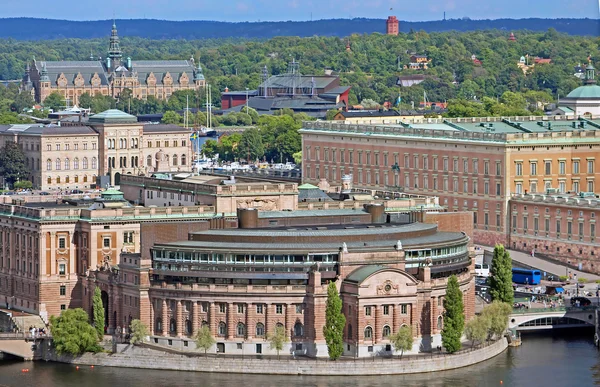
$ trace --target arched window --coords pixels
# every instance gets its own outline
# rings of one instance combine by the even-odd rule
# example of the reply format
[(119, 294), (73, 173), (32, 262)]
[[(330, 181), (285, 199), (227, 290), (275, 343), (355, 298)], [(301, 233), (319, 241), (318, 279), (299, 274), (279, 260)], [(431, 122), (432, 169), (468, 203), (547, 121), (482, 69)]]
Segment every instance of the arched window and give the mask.
[(83, 178), (83, 182), (86, 183), (88, 179), (86, 174), (85, 176), (84, 174)]
[(242, 323), (238, 323), (236, 333), (238, 337), (244, 337), (245, 335), (245, 325)]
[(443, 318), (442, 316), (438, 316), (437, 323), (437, 328), (438, 330), (442, 330), (443, 328)]
[(352, 339), (353, 337), (353, 333), (352, 324), (349, 324), (348, 326), (347, 337), (348, 339)]
[(282, 323), (277, 323), (276, 326), (276, 328), (284, 328), (284, 327)]
[(63, 169), (68, 170), (70, 169), (70, 159), (68, 158), (66, 158), (64, 162), (64, 166), (65, 168)]
[(150, 167), (152, 166), (152, 156), (150, 155), (148, 155), (146, 159), (146, 165)]
[[(97, 161), (96, 157), (94, 157), (92, 158), (91, 167), (92, 169), (96, 169), (97, 167)], [(114, 165), (113, 166), (114, 168)]]
[(185, 326), (186, 334), (189, 335), (193, 334), (192, 333), (192, 322), (188, 319), (187, 321), (186, 319)]
[(388, 338), (391, 334), (391, 330), (389, 326), (387, 325), (386, 324), (383, 328), (382, 333), (382, 337), (384, 338)]
[(172, 158), (172, 164), (173, 166), (177, 166), (178, 164), (178, 157), (177, 155), (173, 155)]
[(52, 182), (51, 176), (48, 176), (47, 179), (47, 184), (51, 184)]
[(123, 147), (124, 149), (127, 148), (127, 139), (123, 139)]
[(119, 145), (120, 149), (123, 149), (124, 145), (123, 147), (123, 139), (119, 139)]
[(73, 163), (73, 167), (76, 171), (77, 170), (79, 169), (79, 159), (77, 158), (75, 158)]
[(225, 336), (227, 332), (227, 326), (225, 322), (220, 322), (218, 326), (218, 335), (221, 336)]
[(70, 183), (70, 177), (67, 175), (65, 178), (65, 183)]
[(74, 182), (77, 183), (79, 182), (79, 178), (78, 175), (75, 175), (74, 178)]
[(208, 321), (204, 320), (203, 322), (202, 320), (201, 327), (209, 327), (209, 325)]
[(82, 165), (83, 169), (88, 169), (88, 161), (87, 157), (84, 157), (82, 161)]
[(187, 165), (186, 155), (184, 154), (182, 155), (181, 156), (181, 165), (183, 166)]
[(265, 328), (263, 324), (261, 323), (257, 323), (256, 326), (256, 336), (259, 337), (264, 337), (265, 333)]
[(58, 157), (55, 162), (55, 169), (57, 170), (61, 170), (61, 161)]
[(161, 318), (157, 318), (156, 323), (156, 331), (158, 332), (162, 332), (162, 320)]
[(294, 326), (294, 336), (296, 337), (300, 337), (304, 336), (303, 327), (303, 325), (299, 322), (297, 322)]
[(169, 330), (171, 333), (175, 333), (177, 328), (176, 320), (171, 318), (169, 326)]
[(60, 176), (57, 176), (56, 181), (57, 184), (60, 184), (61, 183), (61, 179)]
[(371, 327), (369, 326), (367, 326), (364, 331), (364, 339), (372, 339), (373, 335), (373, 331)]
[(46, 164), (46, 168), (48, 171), (52, 170), (52, 163), (50, 159), (47, 159)]
[(135, 161), (135, 157), (133, 156), (131, 156), (131, 167), (135, 167), (136, 165)]

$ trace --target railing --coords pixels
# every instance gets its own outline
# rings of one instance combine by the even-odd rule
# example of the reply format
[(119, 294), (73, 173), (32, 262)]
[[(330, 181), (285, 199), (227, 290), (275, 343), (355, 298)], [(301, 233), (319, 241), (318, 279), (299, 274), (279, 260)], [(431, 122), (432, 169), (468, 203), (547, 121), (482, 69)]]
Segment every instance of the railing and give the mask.
[(596, 306), (576, 307), (571, 307), (559, 306), (552, 308), (553, 307), (543, 308), (513, 308), (512, 314), (517, 314), (521, 315), (530, 314), (543, 314), (561, 312), (570, 313), (576, 312), (595, 311), (597, 307)]

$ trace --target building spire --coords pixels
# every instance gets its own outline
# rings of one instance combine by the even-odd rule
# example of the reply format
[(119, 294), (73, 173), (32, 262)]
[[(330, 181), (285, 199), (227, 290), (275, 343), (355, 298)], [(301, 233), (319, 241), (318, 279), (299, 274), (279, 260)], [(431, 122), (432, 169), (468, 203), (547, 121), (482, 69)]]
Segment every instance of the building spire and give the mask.
[(203, 70), (200, 63), (200, 60), (198, 60), (197, 68), (195, 69), (194, 74), (194, 80), (197, 81), (201, 81), (205, 79), (204, 75), (203, 74)]
[(587, 67), (586, 66), (586, 71), (585, 84), (590, 85), (594, 84), (596, 83), (595, 76), (595, 69), (590, 61)]
[(46, 62), (43, 62), (40, 77), (40, 81), (43, 82), (48, 82), (50, 81), (47, 70), (46, 66)]
[(113, 23), (110, 40), (108, 55), (112, 69), (117, 68), (120, 64), (122, 56), (122, 52), (120, 48), (118, 34), (116, 26), (116, 23), (113, 19)]

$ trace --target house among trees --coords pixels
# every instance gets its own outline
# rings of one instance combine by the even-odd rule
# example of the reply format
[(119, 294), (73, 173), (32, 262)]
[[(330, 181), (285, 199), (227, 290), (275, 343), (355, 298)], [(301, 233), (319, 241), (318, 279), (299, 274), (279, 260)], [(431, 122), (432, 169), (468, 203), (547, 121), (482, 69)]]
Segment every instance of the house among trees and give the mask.
[(424, 70), (428, 69), (428, 68), (430, 61), (426, 55), (421, 55), (413, 54), (415, 55), (411, 55), (409, 64), (404, 66), (404, 69), (419, 70)]
[(299, 71), (299, 62), (293, 60), (289, 64), (287, 73), (268, 77), (266, 65), (262, 73), (263, 81), (256, 90), (232, 91), (227, 90), (221, 94), (221, 105), (223, 114), (241, 111), (246, 105), (254, 109), (260, 114), (271, 114), (282, 109), (290, 109), (297, 113), (303, 112), (313, 117), (324, 118), (328, 110), (337, 109), (347, 110), (350, 86), (341, 86), (339, 75), (302, 75)]

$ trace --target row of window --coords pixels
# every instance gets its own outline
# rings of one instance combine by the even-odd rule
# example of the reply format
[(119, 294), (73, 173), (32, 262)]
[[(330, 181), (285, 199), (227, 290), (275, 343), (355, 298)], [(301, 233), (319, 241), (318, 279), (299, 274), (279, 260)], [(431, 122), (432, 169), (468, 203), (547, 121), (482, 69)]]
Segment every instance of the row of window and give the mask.
[[(77, 174), (73, 176), (73, 181), (71, 181), (71, 177), (68, 175), (64, 176), (64, 180), (60, 176), (56, 176), (54, 180), (55, 184), (61, 184), (63, 183), (68, 184), (72, 182), (74, 183), (78, 183), (80, 182), (80, 178)], [(81, 178), (81, 182), (86, 183), (88, 182), (88, 176), (84, 174)], [(51, 175), (47, 175), (47, 184), (52, 184), (53, 180), (52, 176)], [(94, 174), (91, 178), (90, 182), (95, 182), (96, 180), (96, 175)]]
[[(71, 161), (69, 158), (65, 158), (63, 162), (60, 158), (56, 158), (55, 163), (54, 161), (55, 166), (55, 170), (60, 170), (64, 165), (64, 170), (71, 170)], [(72, 166), (74, 170), (80, 169), (80, 160), (76, 156), (73, 160)], [(84, 157), (81, 161), (81, 165), (82, 169), (88, 169), (88, 158)], [(46, 170), (51, 172), (52, 168), (52, 164), (53, 164), (51, 159), (46, 159)], [(91, 169), (97, 169), (97, 158), (92, 156), (91, 163)]]
[[(166, 155), (164, 159), (168, 162), (170, 161), (172, 166), (178, 166), (179, 162), (178, 160), (179, 156), (175, 155), (170, 156)], [(149, 154), (146, 158), (146, 165), (150, 167), (154, 165), (153, 157)], [(186, 166), (187, 164), (187, 158), (185, 154), (182, 154), (180, 157), (180, 165), (182, 166)]]
[[(378, 307), (370, 306), (365, 306), (364, 308), (365, 316), (372, 316), (372, 310)], [(409, 304), (401, 304), (400, 307), (400, 313), (404, 315), (408, 314)], [(389, 315), (390, 313), (390, 305), (383, 305), (382, 307), (381, 305), (383, 315)]]
[[(64, 145), (64, 150), (68, 151), (72, 149), (70, 149), (70, 144), (66, 144), (56, 143), (55, 146), (55, 150), (57, 151), (61, 151), (61, 146)], [(74, 142), (73, 146), (73, 150), (79, 150), (79, 144)], [(52, 144), (48, 144), (46, 145), (47, 151), (52, 151)], [(83, 150), (87, 150), (88, 148), (88, 143), (84, 143), (82, 144)], [(97, 143), (92, 143), (92, 148), (94, 151), (97, 147)]]
[[(300, 337), (304, 336), (304, 327), (302, 323), (298, 322), (293, 326), (293, 337)], [(218, 336), (224, 337), (228, 335), (227, 328), (227, 324), (221, 320), (217, 327), (217, 332)], [(237, 324), (235, 334), (238, 337), (245, 337), (246, 335), (247, 328), (245, 324), (241, 322)], [(266, 332), (264, 324), (259, 322), (255, 326), (255, 337), (264, 337)], [(171, 319), (169, 323), (169, 332), (173, 334), (177, 332), (177, 323), (175, 319)], [(186, 320), (185, 327), (186, 334), (190, 335), (192, 332), (192, 324), (190, 320)], [(156, 331), (162, 332), (162, 319), (158, 318), (156, 321)], [(203, 321), (201, 325), (202, 327), (209, 326), (208, 321)], [(283, 324), (277, 322), (276, 327), (279, 328), (284, 328)]]
[[(358, 165), (375, 166), (380, 166), (380, 152), (358, 151), (339, 149), (339, 163), (346, 163), (346, 153), (349, 164), (354, 164), (356, 159)], [(439, 164), (439, 157), (426, 155), (415, 154), (411, 156), (405, 153), (403, 167), (407, 169), (416, 169), (429, 170), (440, 171)], [(464, 156), (462, 159), (462, 172), (479, 174), (479, 159), (475, 158), (470, 160)], [(323, 161), (335, 163), (338, 162), (338, 150), (334, 149), (330, 150), (326, 148), (323, 151)], [(450, 161), (450, 157), (442, 156), (442, 170), (445, 172), (449, 171)], [(460, 162), (459, 157), (452, 157), (452, 171), (459, 172), (459, 166)], [(483, 174), (490, 175), (490, 160), (484, 160), (483, 165)], [(502, 176), (502, 164), (498, 160), (495, 164), (495, 172), (496, 176)], [(387, 152), (383, 152), (383, 167), (389, 166), (389, 156)], [(319, 147), (315, 147), (315, 161), (321, 161), (321, 152)], [(306, 160), (311, 160), (311, 146), (306, 146)], [(399, 167), (399, 156), (396, 152), (393, 156), (393, 164)], [(357, 158), (353, 157), (355, 152), (357, 153)]]
[(339, 258), (339, 254), (303, 254), (293, 255), (285, 254), (281, 255), (261, 254), (234, 254), (191, 252), (157, 250), (153, 250), (155, 260), (163, 261), (186, 262), (195, 263), (193, 262), (210, 263), (239, 264), (298, 264), (320, 262), (332, 263), (337, 262)]
[[(587, 180), (585, 183), (582, 183), (578, 180), (573, 180), (571, 183), (571, 188), (570, 192), (577, 193), (581, 192), (582, 184), (583, 184), (586, 189), (585, 193), (586, 192), (594, 192), (595, 187), (594, 180)], [(558, 192), (562, 194), (567, 192), (567, 180), (558, 180)], [(529, 181), (529, 189), (528, 193), (538, 193), (538, 182), (534, 180)], [(521, 182), (515, 182), (515, 194), (524, 194), (524, 184)], [(552, 189), (552, 182), (547, 180), (544, 184), (544, 190)]]
[[(237, 313), (240, 314), (244, 314), (247, 310), (247, 304), (235, 304)], [(266, 308), (267, 304), (255, 304), (256, 314), (263, 314)], [(216, 305), (219, 313), (227, 313), (227, 303), (217, 303)], [(284, 304), (275, 304), (275, 314), (284, 314)], [(295, 310), (296, 314), (303, 314), (304, 308), (304, 304), (295, 304)], [(209, 303), (205, 302), (201, 303), (202, 313), (209, 313)], [(191, 307), (192, 301), (184, 301), (182, 304), (186, 311), (191, 311)], [(176, 309), (176, 300), (171, 300), (169, 307), (171, 311)], [(161, 305), (163, 300), (156, 300), (156, 305)]]
[[(169, 140), (165, 140), (162, 144), (164, 145), (162, 146), (166, 148), (170, 147), (171, 142)], [(161, 146), (161, 141), (156, 140), (158, 141), (153, 142), (156, 148), (160, 148)], [(178, 147), (179, 145), (178, 141), (177, 140), (173, 140), (172, 145), (174, 147)], [(181, 146), (186, 148), (187, 144), (186, 140), (181, 140)], [(151, 148), (154, 146), (153, 145), (152, 141), (148, 141), (147, 144), (147, 148)]]
[[(561, 219), (555, 219), (554, 222), (549, 218), (547, 216), (544, 220), (544, 231), (548, 233), (553, 232), (560, 234), (564, 230), (562, 226), (564, 221)], [(577, 235), (581, 237), (585, 236), (585, 228), (586, 223), (582, 221), (577, 223)], [(522, 216), (522, 231), (527, 232), (531, 224), (529, 222), (529, 216)], [(589, 223), (588, 226), (589, 234), (590, 238), (595, 238), (596, 231), (596, 227), (595, 223)], [(568, 236), (573, 234), (573, 221), (566, 221), (566, 232)], [(533, 217), (533, 231), (540, 231), (540, 219), (537, 217)], [(513, 229), (517, 229), (518, 225), (518, 216), (513, 214), (512, 221)], [(551, 226), (552, 222), (555, 226), (551, 231)]]
[[(534, 176), (538, 175), (538, 162), (530, 161), (529, 164), (529, 175)], [(563, 175), (567, 174), (567, 161), (558, 161), (558, 174)], [(548, 161), (544, 161), (544, 175), (552, 175), (552, 166), (553, 162), (550, 160), (546, 160)], [(580, 161), (572, 161), (572, 168), (569, 174), (580, 174)], [(587, 160), (587, 174), (593, 174), (595, 170), (595, 160)], [(516, 162), (516, 168), (515, 172), (516, 176), (523, 176), (523, 162)]]
[[(128, 147), (128, 140), (124, 138), (122, 138), (118, 140), (119, 145), (119, 149), (127, 149)], [(108, 139), (107, 142), (107, 149), (116, 149), (116, 145), (117, 141), (116, 139)], [(131, 149), (137, 149), (139, 146), (139, 140), (136, 138), (132, 138), (129, 142)]]

